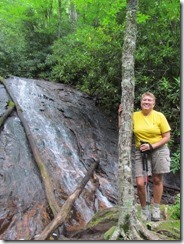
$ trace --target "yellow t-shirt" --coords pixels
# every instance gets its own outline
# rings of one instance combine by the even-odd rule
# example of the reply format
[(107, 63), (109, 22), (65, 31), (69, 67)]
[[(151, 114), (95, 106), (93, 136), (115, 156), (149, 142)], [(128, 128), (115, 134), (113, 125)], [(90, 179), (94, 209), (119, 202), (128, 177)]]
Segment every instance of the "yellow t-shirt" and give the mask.
[(141, 111), (137, 111), (133, 113), (133, 132), (134, 132), (136, 148), (139, 148), (140, 146), (140, 140), (148, 142), (151, 144), (155, 143), (161, 140), (162, 138), (162, 134), (167, 132), (171, 130), (170, 126), (165, 116), (160, 112), (153, 110), (149, 115), (145, 116), (143, 114)]

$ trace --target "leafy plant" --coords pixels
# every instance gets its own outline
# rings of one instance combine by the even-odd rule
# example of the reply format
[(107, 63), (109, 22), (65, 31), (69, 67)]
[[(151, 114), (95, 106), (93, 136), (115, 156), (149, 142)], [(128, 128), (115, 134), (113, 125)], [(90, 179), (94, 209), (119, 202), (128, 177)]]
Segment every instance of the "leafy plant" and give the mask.
[(174, 174), (175, 173), (180, 170), (180, 149), (177, 149), (176, 151), (172, 153), (171, 160), (171, 170)]
[(168, 212), (170, 216), (170, 218), (175, 219), (175, 220), (180, 219), (180, 213), (181, 215), (180, 208), (180, 204), (181, 206), (180, 199), (180, 194), (177, 194), (175, 204), (171, 205), (169, 205), (168, 210)]

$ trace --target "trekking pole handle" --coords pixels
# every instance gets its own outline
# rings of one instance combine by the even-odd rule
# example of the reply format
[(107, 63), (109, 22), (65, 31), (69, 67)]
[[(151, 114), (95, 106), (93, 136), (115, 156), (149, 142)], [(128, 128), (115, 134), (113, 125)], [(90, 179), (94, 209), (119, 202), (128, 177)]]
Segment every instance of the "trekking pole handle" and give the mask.
[(147, 173), (148, 171), (148, 161), (147, 157), (148, 157), (147, 153), (145, 153), (145, 169)]
[(149, 146), (149, 151), (153, 151), (154, 150), (152, 145), (148, 142), (140, 140), (141, 145), (144, 144), (148, 144)]

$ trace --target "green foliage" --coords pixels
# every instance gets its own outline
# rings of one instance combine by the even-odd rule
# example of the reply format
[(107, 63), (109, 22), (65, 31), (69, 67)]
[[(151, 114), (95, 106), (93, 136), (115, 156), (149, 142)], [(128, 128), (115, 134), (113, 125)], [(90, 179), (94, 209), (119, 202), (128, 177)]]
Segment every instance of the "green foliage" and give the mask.
[(137, 16), (137, 22), (138, 24), (145, 23), (146, 23), (147, 20), (149, 20), (150, 16), (142, 13), (143, 12), (138, 11)]
[[(154, 91), (158, 92), (158, 99), (161, 105), (162, 103), (162, 98), (165, 98), (169, 93), (169, 96), (172, 88), (172, 94), (177, 94), (178, 90), (178, 84), (175, 80), (176, 78), (179, 82), (180, 68), (180, 29), (176, 27), (179, 23), (180, 9), (180, 5), (176, 0), (170, 1), (162, 1), (155, 1), (148, 4), (144, 1), (140, 1), (140, 9), (145, 12), (149, 14), (149, 18), (146, 23), (142, 23), (138, 25), (138, 30), (136, 58), (136, 81), (137, 79), (136, 88), (136, 94), (140, 94), (141, 89)], [(168, 83), (169, 87), (168, 94), (165, 94)], [(172, 86), (172, 82), (177, 83), (176, 90), (174, 84)], [(160, 86), (161, 85), (162, 90), (159, 94)], [(173, 15), (171, 19), (171, 11)], [(164, 94), (161, 94), (164, 89)], [(180, 97), (177, 95), (178, 99)]]
[[(58, 81), (72, 85), (85, 92), (96, 97), (101, 104), (106, 109), (110, 109), (117, 100), (118, 88), (120, 88), (120, 80), (117, 78), (121, 76), (120, 68), (121, 70), (121, 64), (119, 61), (121, 58), (121, 44), (117, 42), (116, 38), (106, 34), (104, 28), (92, 29), (88, 28), (88, 31), (84, 29), (77, 32), (57, 41), (53, 47), (53, 55), (48, 57), (47, 61), (54, 63), (54, 67), (52, 71), (52, 80)], [(116, 70), (111, 67), (113, 66), (119, 67), (119, 74), (115, 73)]]
[[(96, 104), (102, 107), (107, 112), (117, 114), (117, 108), (121, 98), (121, 83), (122, 77), (121, 62), (126, 10), (126, 0), (116, 0), (86, 0), (62, 1), (61, 9), (59, 9), (58, 0), (1, 0), (0, 5), (1, 22), (0, 23), (0, 75), (4, 77), (9, 74), (20, 76), (46, 79), (69, 84), (95, 97)], [(169, 145), (171, 149), (175, 169), (176, 169), (179, 156), (177, 150), (180, 137), (180, 3), (175, 0), (164, 0), (148, 1), (144, 0), (139, 2), (139, 9), (137, 17), (138, 28), (137, 37), (137, 43), (135, 61), (135, 76), (136, 80), (135, 89), (135, 109), (139, 109), (140, 105), (140, 95), (146, 91), (150, 91), (154, 93), (157, 99), (156, 104), (156, 109), (164, 113), (168, 119), (171, 126), (171, 141)]]
[(180, 149), (178, 148), (179, 149), (175, 149), (177, 150), (173, 152), (171, 158), (171, 170), (173, 173), (177, 173), (180, 169)]
[(111, 0), (104, 0), (98, 1), (100, 0), (95, 0), (91, 1), (91, 0), (86, 1), (82, 0), (76, 0), (76, 8), (77, 10), (80, 14), (78, 21), (80, 25), (80, 28), (85, 28), (85, 26), (92, 26), (96, 28), (97, 27), (101, 26), (106, 27), (104, 28), (109, 27), (110, 29), (118, 23), (122, 24), (121, 20), (123, 19), (120, 16), (122, 12), (126, 10), (126, 0), (115, 0), (117, 1)]
[(180, 209), (181, 202), (180, 201), (180, 194), (177, 194), (175, 204), (171, 205), (169, 205), (168, 210), (168, 214), (171, 216), (169, 217), (175, 220), (180, 219), (181, 214)]
[(13, 101), (11, 100), (8, 101), (8, 106), (10, 107), (14, 107), (15, 105)]
[(156, 105), (155, 109), (164, 113), (168, 120), (171, 127), (171, 140), (168, 144), (173, 152), (177, 149), (180, 138), (180, 60), (180, 29), (176, 26), (179, 24), (180, 14), (180, 6), (179, 2), (174, 0), (168, 1), (160, 0), (162, 1), (155, 1), (148, 4), (144, 1), (141, 1), (139, 8), (143, 13), (149, 15), (146, 21), (138, 24), (138, 30), (135, 69), (136, 84), (135, 89), (135, 109), (139, 109), (140, 105), (140, 95), (147, 91), (153, 92), (156, 97)]
[[(2, 15), (0, 26), (1, 41), (0, 44), (0, 60), (1, 64), (0, 70), (0, 74), (4, 76), (10, 74), (28, 77), (47, 78), (49, 77), (50, 68), (44, 63), (47, 57), (50, 53), (53, 42), (58, 36), (58, 1), (42, 0), (37, 1), (33, 0), (28, 1), (26, 0), (18, 0), (12, 1), (2, 0), (0, 12)], [(62, 30), (60, 35), (65, 35), (72, 29), (68, 25), (68, 18), (66, 19), (67, 14), (63, 10), (62, 15)]]

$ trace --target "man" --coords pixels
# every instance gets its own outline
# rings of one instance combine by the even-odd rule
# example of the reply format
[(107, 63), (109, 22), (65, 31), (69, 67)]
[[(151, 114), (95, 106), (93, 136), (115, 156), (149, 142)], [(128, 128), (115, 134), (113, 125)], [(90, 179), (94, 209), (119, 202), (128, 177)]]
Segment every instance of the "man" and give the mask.
[[(135, 140), (135, 173), (137, 188), (137, 192), (140, 202), (142, 209), (141, 214), (143, 221), (147, 221), (149, 213), (146, 203), (146, 193), (144, 183), (144, 172), (143, 170), (141, 153), (147, 153), (148, 157), (148, 174), (152, 175), (153, 183), (153, 198), (152, 221), (160, 221), (160, 205), (163, 192), (163, 174), (170, 172), (170, 153), (169, 149), (167, 145), (170, 139), (170, 133), (171, 129), (165, 116), (160, 112), (154, 110), (155, 102), (155, 97), (151, 92), (147, 92), (142, 95), (141, 100), (141, 110), (133, 113), (133, 132)], [(121, 124), (121, 114), (123, 109), (121, 103), (118, 110), (118, 114), (119, 128)], [(146, 142), (141, 144), (141, 140), (142, 141)]]

